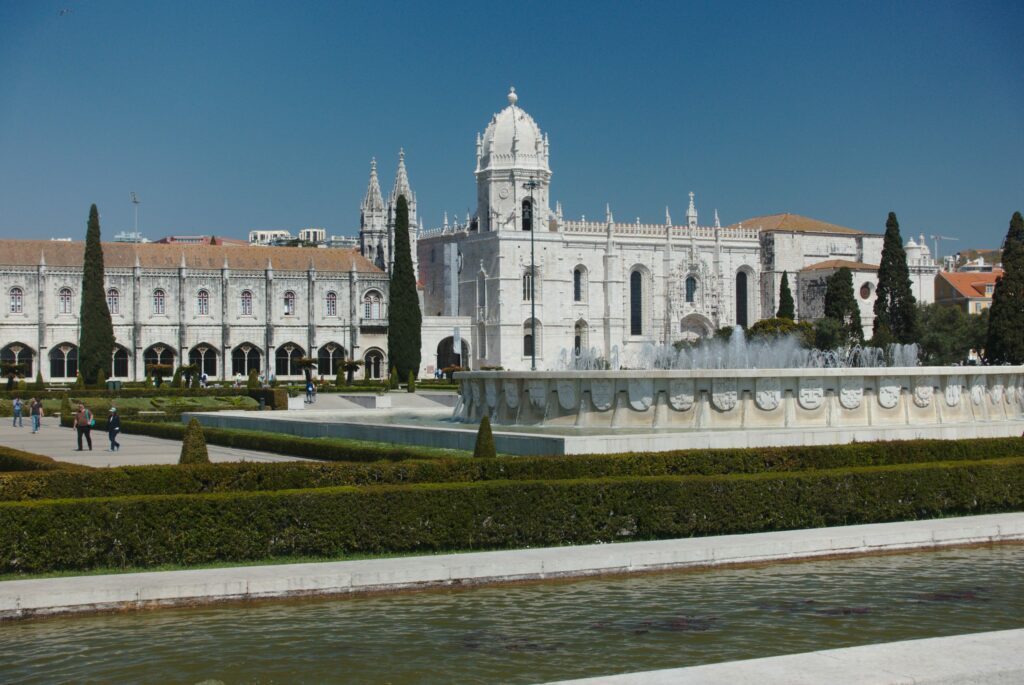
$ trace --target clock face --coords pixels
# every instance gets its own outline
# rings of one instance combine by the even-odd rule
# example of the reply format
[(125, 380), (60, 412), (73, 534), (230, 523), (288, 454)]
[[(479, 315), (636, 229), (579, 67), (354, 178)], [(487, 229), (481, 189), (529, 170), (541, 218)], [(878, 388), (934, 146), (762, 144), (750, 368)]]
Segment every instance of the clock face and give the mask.
[(498, 194), (501, 199), (507, 199), (510, 193), (509, 188), (507, 184), (503, 184), (499, 186)]

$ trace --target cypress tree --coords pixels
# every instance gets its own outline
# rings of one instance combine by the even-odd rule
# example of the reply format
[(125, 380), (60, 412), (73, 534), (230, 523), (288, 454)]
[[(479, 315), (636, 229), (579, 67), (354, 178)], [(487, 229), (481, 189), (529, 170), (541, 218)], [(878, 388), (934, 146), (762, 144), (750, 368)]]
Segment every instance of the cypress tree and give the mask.
[(496, 457), (496, 449), (490, 424), (489, 418), (486, 414), (480, 422), (473, 455), (476, 458), (483, 458)]
[(106, 300), (104, 278), (104, 265), (102, 248), (100, 240), (100, 227), (97, 207), (94, 203), (90, 209), (84, 254), (81, 296), (79, 354), (79, 369), (86, 384), (91, 385), (96, 383), (100, 370), (109, 371), (111, 364), (114, 337), (111, 317)]
[(781, 281), (779, 307), (775, 318), (795, 320), (795, 305), (791, 290), (789, 285), (787, 272), (784, 271)]
[(394, 264), (390, 280), (389, 294), (390, 298), (388, 340), (390, 366), (398, 371), (398, 379), (418, 372), (420, 364), (422, 315), (420, 310), (415, 276), (413, 272), (409, 232), (408, 202), (401, 194), (397, 201), (396, 216), (394, 232), (395, 244)]
[(854, 293), (852, 272), (847, 267), (842, 267), (826, 279), (826, 286), (824, 306), (824, 316), (839, 321), (842, 329), (851, 341), (861, 341), (863, 337), (860, 312)]
[(1004, 363), (1019, 364), (1024, 363), (1024, 219), (1019, 211), (1012, 216), (1007, 234), (1003, 244), (1002, 262), (1005, 273), (996, 281), (990, 313), (985, 349), (985, 359), (990, 363), (1000, 364)]
[(905, 343), (916, 342), (916, 300), (913, 296), (909, 270), (896, 216), (892, 211), (887, 219), (874, 306), (875, 319), (872, 332), (876, 338), (883, 339), (891, 337), (894, 342)]

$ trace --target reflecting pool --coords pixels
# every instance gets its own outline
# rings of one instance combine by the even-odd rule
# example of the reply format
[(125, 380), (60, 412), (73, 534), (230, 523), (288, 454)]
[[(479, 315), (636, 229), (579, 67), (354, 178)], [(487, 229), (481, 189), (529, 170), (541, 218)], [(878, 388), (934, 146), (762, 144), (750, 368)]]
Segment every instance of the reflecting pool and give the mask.
[(415, 683), (524, 683), (699, 664), (883, 642), (1024, 627), (1024, 545), (1006, 544), (984, 547), (698, 571), (357, 597), (277, 601), (212, 607), (41, 619), (0, 624), (0, 681), (32, 683), (75, 682), (281, 683), (306, 682)]

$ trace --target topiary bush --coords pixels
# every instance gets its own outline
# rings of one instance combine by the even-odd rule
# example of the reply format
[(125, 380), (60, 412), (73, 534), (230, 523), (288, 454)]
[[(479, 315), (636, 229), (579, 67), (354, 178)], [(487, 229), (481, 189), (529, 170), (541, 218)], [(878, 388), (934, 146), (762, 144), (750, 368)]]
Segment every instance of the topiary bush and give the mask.
[(202, 426), (196, 418), (192, 418), (186, 428), (182, 440), (182, 446), (179, 460), (179, 464), (206, 464), (210, 463), (209, 457)]
[(407, 388), (407, 392), (412, 393), (416, 392), (416, 378), (414, 372), (410, 371), (408, 375)]
[(493, 458), (497, 456), (493, 435), (491, 428), (489, 417), (485, 415), (480, 422), (473, 455), (476, 458)]
[(101, 389), (105, 388), (107, 379), (105, 371), (102, 369), (100, 369), (97, 375), (96, 386), (97, 389)]
[(400, 384), (397, 367), (393, 367), (389, 379), (389, 383), (390, 389), (395, 390), (399, 389)]
[(247, 383), (247, 388), (251, 390), (260, 389), (260, 385), (256, 369), (250, 369), (248, 376)]

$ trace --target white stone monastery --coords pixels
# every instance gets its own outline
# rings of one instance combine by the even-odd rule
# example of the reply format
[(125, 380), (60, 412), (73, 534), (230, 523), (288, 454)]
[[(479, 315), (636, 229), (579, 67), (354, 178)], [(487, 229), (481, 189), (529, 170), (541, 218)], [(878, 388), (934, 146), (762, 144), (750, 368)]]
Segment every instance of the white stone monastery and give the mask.
[[(506, 107), (494, 115), (476, 142), (477, 211), (464, 222), (423, 230), (402, 151), (394, 185), (385, 202), (374, 162), (361, 208), (359, 250), (219, 245), (105, 243), (106, 288), (117, 344), (112, 353), (113, 378), (141, 380), (149, 363), (195, 363), (212, 379), (228, 379), (256, 368), (268, 378), (299, 379), (298, 358), (317, 357), (319, 374), (332, 377), (343, 359), (363, 360), (373, 379), (387, 374), (388, 273), (394, 262), (395, 212), (399, 195), (409, 201), (412, 254), (419, 278), (424, 319), (421, 376), (452, 365), (475, 369), (498, 366), (511, 370), (554, 368), (562, 355), (585, 349), (602, 356), (646, 343), (666, 343), (707, 335), (724, 326), (746, 326), (775, 314), (782, 273), (788, 272), (800, 320), (820, 318), (825, 277), (845, 266), (853, 271), (866, 334), (870, 335), (876, 275), (883, 237), (792, 214), (765, 215), (727, 226), (701, 224), (692, 191), (683, 224), (674, 224), (666, 208), (664, 224), (617, 223), (608, 207), (603, 221), (567, 220), (557, 202), (551, 210), (550, 140), (510, 90)], [(40, 370), (45, 380), (71, 381), (76, 373), (83, 242), (0, 240), (0, 289), (8, 298), (0, 313), (0, 360), (21, 363), (30, 377)], [(919, 242), (907, 241), (908, 260), (918, 302), (933, 302), (936, 265), (922, 236)]]

